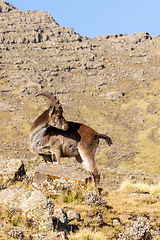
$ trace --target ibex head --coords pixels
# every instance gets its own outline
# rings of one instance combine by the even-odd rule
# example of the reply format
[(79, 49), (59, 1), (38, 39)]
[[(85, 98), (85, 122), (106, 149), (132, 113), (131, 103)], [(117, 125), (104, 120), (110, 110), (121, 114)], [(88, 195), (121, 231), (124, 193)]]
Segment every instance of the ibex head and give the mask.
[(69, 127), (67, 122), (64, 118), (62, 114), (63, 112), (62, 106), (61, 105), (57, 99), (56, 96), (53, 95), (53, 93), (45, 92), (40, 93), (36, 94), (36, 97), (41, 95), (47, 97), (50, 101), (51, 105), (50, 103), (49, 114), (49, 124), (53, 127), (66, 131), (68, 128)]

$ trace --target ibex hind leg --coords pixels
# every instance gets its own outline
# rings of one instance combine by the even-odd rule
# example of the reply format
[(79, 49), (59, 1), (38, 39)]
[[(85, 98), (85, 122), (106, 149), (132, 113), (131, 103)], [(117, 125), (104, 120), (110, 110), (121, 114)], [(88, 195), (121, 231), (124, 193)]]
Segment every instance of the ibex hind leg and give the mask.
[(53, 151), (52, 154), (52, 160), (54, 161), (51, 161), (55, 164), (61, 165), (60, 164), (60, 159), (61, 153), (59, 149), (57, 149)]
[(78, 155), (77, 157), (76, 155), (76, 159), (79, 163), (83, 163), (83, 161), (80, 155)]
[(94, 159), (94, 153), (90, 152), (88, 153), (83, 150), (82, 151), (79, 147), (79, 150), (80, 156), (82, 160), (82, 164), (85, 169), (90, 173), (93, 179), (95, 186), (98, 187), (100, 183), (100, 174), (98, 170), (97, 166)]

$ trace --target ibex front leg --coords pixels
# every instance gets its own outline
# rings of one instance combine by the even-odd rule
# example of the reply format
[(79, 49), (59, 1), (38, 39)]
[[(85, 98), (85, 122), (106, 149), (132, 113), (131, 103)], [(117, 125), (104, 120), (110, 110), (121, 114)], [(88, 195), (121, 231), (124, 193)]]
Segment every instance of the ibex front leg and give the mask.
[(60, 152), (61, 151), (57, 150), (53, 152), (52, 155), (53, 163), (55, 163), (59, 165), (60, 165)]
[(83, 166), (91, 175), (96, 187), (100, 185), (100, 175), (93, 156), (93, 158), (88, 158), (88, 155), (85, 155), (85, 154), (81, 152), (81, 156), (77, 156), (76, 159), (80, 164), (81, 162)]

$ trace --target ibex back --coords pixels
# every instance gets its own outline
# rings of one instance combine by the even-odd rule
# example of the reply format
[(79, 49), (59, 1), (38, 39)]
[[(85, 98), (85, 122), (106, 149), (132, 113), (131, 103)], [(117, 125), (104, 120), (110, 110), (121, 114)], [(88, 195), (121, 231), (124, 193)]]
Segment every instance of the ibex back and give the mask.
[(84, 124), (73, 122), (69, 122), (65, 120), (62, 114), (63, 111), (61, 106), (55, 97), (51, 93), (45, 92), (37, 95), (37, 96), (42, 95), (47, 97), (51, 102), (50, 108), (40, 115), (35, 121), (30, 131), (30, 147), (33, 152), (35, 152), (43, 157), (45, 161), (56, 162), (60, 165), (60, 157), (75, 157), (78, 162), (82, 163), (85, 169), (90, 172), (94, 180), (96, 187), (100, 182), (100, 175), (94, 159), (95, 152), (99, 142), (99, 138), (105, 139), (109, 146), (112, 144), (111, 138), (104, 134), (100, 134), (88, 126)]

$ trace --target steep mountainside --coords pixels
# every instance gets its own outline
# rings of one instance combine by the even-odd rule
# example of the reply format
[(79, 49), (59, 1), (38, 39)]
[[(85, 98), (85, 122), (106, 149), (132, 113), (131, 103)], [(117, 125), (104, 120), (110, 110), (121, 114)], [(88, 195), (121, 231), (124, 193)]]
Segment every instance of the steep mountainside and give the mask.
[(34, 94), (41, 91), (51, 91), (56, 94), (63, 106), (65, 119), (86, 123), (100, 133), (107, 133), (112, 139), (114, 144), (110, 148), (102, 141), (99, 146), (96, 157), (98, 165), (105, 177), (106, 169), (112, 168), (130, 170), (136, 170), (153, 174), (160, 174), (160, 162), (159, 158), (160, 146), (160, 54), (160, 36), (153, 37), (146, 33), (136, 33), (131, 36), (120, 34), (100, 36), (93, 38), (89, 38), (76, 34), (72, 28), (65, 28), (57, 24), (50, 14), (42, 11), (21, 11), (3, 0), (0, 0), (0, 110), (1, 156), (14, 156), (18, 158), (25, 158), (28, 162), (33, 156), (28, 149), (28, 135), (30, 127), (35, 119), (46, 107), (48, 103), (43, 97), (35, 99)]

